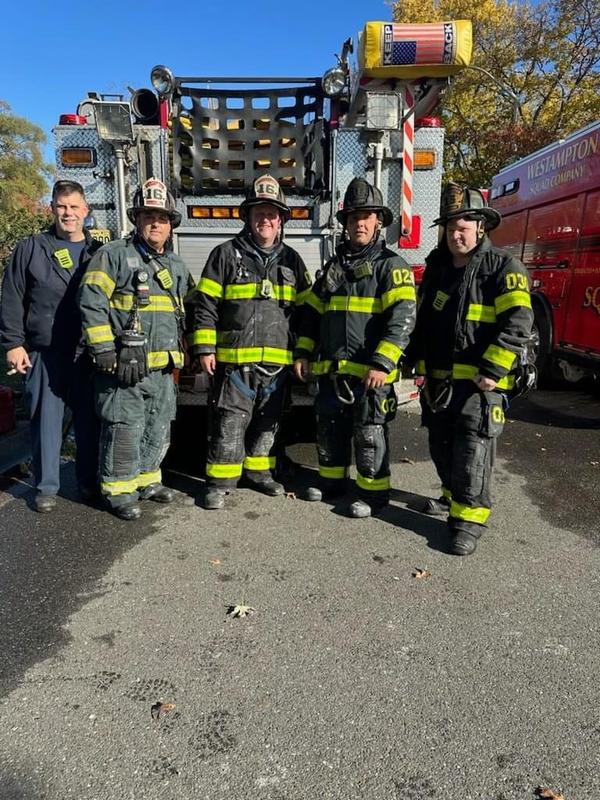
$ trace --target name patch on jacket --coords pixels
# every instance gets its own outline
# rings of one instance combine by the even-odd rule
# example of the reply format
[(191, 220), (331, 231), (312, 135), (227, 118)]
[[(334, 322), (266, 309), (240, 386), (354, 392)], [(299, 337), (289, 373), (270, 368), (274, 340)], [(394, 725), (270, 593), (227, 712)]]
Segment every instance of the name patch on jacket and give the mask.
[(433, 308), (438, 311), (442, 311), (449, 298), (449, 295), (440, 290), (438, 290), (433, 301)]
[(62, 268), (69, 269), (73, 267), (74, 263), (72, 259), (70, 251), (66, 248), (62, 248), (54, 252), (53, 254)]

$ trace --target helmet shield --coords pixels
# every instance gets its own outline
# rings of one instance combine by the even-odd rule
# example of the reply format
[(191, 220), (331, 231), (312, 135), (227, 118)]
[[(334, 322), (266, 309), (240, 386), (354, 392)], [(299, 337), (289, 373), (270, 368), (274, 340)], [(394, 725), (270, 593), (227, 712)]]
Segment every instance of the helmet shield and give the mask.
[(433, 225), (445, 225), (449, 220), (462, 218), (469, 220), (480, 220), (484, 222), (486, 230), (492, 230), (500, 224), (501, 216), (496, 210), (489, 207), (482, 192), (478, 189), (460, 186), (456, 183), (449, 183), (442, 193), (439, 218), (433, 221)]
[(138, 212), (143, 210), (152, 211), (160, 211), (168, 215), (173, 228), (178, 227), (181, 222), (181, 215), (176, 209), (175, 200), (163, 182), (153, 177), (147, 180), (137, 191), (134, 197), (133, 204), (127, 211), (127, 215), (130, 221), (135, 225)]
[(285, 196), (277, 180), (270, 175), (266, 174), (256, 179), (249, 189), (246, 198), (239, 207), (239, 216), (245, 221), (247, 217), (247, 210), (253, 206), (263, 204), (269, 204), (277, 208), (281, 213), (284, 222), (290, 219), (290, 210), (286, 203)]
[(383, 197), (381, 191), (369, 183), (363, 178), (354, 178), (347, 187), (344, 197), (342, 209), (339, 210), (336, 215), (339, 222), (345, 225), (348, 214), (357, 211), (369, 211), (381, 214), (382, 218), (382, 225), (385, 227), (391, 224), (393, 220), (393, 216), (391, 210), (387, 207), (383, 205)]

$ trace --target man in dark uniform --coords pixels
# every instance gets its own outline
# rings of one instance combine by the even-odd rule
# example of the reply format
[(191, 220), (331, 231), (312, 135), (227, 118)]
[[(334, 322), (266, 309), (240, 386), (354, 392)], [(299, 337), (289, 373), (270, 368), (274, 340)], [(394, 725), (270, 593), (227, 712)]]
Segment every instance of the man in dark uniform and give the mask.
[(290, 213), (277, 179), (265, 174), (255, 180), (239, 210), (245, 227), (235, 238), (215, 248), (210, 254), (193, 300), (193, 330), (188, 339), (192, 353), (212, 380), (210, 396), (210, 431), (206, 473), (207, 489), (203, 501), (204, 508), (212, 510), (224, 508), (226, 495), (235, 488), (244, 469), (251, 487), (269, 496), (282, 495), (285, 488), (272, 478), (276, 462), (274, 443), (287, 396), (297, 311), (310, 284), (310, 278), (299, 254), (283, 243), (283, 227)]
[(161, 466), (170, 441), (170, 427), (176, 411), (176, 393), (172, 371), (183, 366), (183, 299), (192, 286), (192, 279), (182, 259), (170, 250), (171, 231), (182, 221), (173, 198), (161, 181), (150, 177), (137, 192), (127, 215), (136, 228), (130, 236), (107, 244), (93, 258), (82, 280), (79, 299), (84, 334), (98, 370), (95, 380), (96, 407), (101, 421), (100, 452), (100, 487), (110, 510), (122, 520), (135, 520), (142, 515), (138, 500), (149, 499), (169, 504), (176, 498), (172, 490), (162, 485)]
[(419, 295), (417, 322), (409, 349), (409, 357), (425, 380), (421, 398), (424, 425), (428, 428), (430, 452), (442, 484), (442, 496), (437, 500), (428, 500), (416, 509), (429, 514), (448, 514), (451, 554), (468, 555), (474, 552), (491, 510), (490, 490), (496, 442), (504, 427), (504, 413), (531, 329), (533, 319), (527, 272), (523, 264), (504, 251), (492, 245), (486, 233), (501, 222), (500, 214), (488, 206), (479, 190), (451, 184), (443, 192), (440, 218), (434, 222), (444, 227), (441, 243), (428, 256)]
[(351, 457), (351, 446), (353, 438), (357, 469), (356, 489), (358, 498), (349, 506), (348, 515), (358, 518), (368, 516), (388, 503), (390, 488), (388, 425), (395, 417), (397, 402), (393, 383), (398, 379), (398, 365), (414, 325), (416, 298), (412, 270), (402, 258), (387, 247), (380, 235), (381, 227), (391, 224), (393, 214), (383, 203), (381, 192), (362, 178), (356, 178), (349, 184), (338, 219), (343, 225), (342, 239), (335, 257), (329, 261), (307, 296), (295, 351), (295, 375), (304, 381), (310, 373), (318, 377), (319, 389), (316, 401), (319, 470), (321, 486), (308, 488), (306, 500), (320, 500), (324, 493), (330, 497), (344, 493)]
[(93, 398), (90, 388), (91, 365), (88, 354), (80, 347), (81, 325), (74, 296), (92, 253), (101, 246), (83, 229), (88, 210), (82, 186), (74, 181), (58, 181), (53, 187), (51, 207), (54, 223), (48, 231), (22, 240), (17, 246), (5, 271), (0, 302), (0, 341), (5, 350), (8, 368), (23, 374), (25, 395), (29, 407), (34, 479), (36, 488), (34, 506), (38, 512), (50, 512), (55, 506), (60, 483), (60, 458), (65, 400), (71, 405), (76, 442), (76, 473), (82, 499), (92, 500), (97, 491), (98, 424), (93, 409)]

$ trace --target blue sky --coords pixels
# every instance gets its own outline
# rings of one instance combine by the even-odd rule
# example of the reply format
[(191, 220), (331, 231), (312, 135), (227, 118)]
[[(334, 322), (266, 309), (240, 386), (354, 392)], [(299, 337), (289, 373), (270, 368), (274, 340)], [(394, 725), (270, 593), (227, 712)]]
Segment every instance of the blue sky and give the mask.
[(383, 0), (286, 0), (214, 0), (117, 2), (110, 0), (95, 2), (52, 3), (35, 0), (29, 3), (5, 3), (2, 14), (3, 37), (0, 52), (0, 98), (8, 102), (15, 113), (37, 123), (48, 136), (47, 158), (52, 159), (51, 130), (61, 113), (73, 112), (88, 90), (127, 94), (127, 85), (137, 88), (150, 85), (149, 74), (153, 65), (163, 63), (180, 75), (319, 75), (332, 65), (344, 39), (357, 33), (366, 21), (391, 19), (391, 6)]

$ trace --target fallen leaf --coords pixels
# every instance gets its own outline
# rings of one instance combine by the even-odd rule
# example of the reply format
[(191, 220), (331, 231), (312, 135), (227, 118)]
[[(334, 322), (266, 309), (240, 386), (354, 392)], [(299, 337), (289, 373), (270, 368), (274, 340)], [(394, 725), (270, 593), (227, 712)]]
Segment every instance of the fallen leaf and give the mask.
[(405, 457), (399, 459), (400, 463), (405, 463), (409, 464), (414, 465), (415, 462), (412, 459)]
[(543, 452), (547, 451), (547, 448), (543, 447), (542, 447), (539, 449)]
[(285, 493), (286, 500), (287, 499), (293, 499), (293, 500), (297, 499), (296, 493), (292, 491)]
[(424, 569), (416, 568), (415, 569), (412, 574), (414, 578), (418, 579), (422, 579), (430, 577), (432, 573), (429, 571)]
[(227, 615), (236, 618), (244, 618), (251, 615), (255, 613), (255, 609), (247, 605), (241, 604), (236, 605), (230, 605), (227, 609)]
[(217, 566), (221, 564), (221, 560), (217, 558), (209, 560), (209, 563), (214, 566)]
[(563, 795), (552, 790), (548, 788), (538, 787), (535, 791), (536, 795), (540, 798), (544, 798), (544, 800), (565, 800)]
[(151, 706), (151, 716), (153, 720), (157, 721), (166, 714), (175, 709), (175, 703), (167, 703), (157, 702)]

